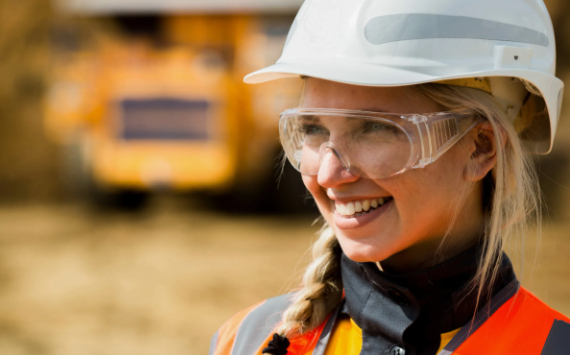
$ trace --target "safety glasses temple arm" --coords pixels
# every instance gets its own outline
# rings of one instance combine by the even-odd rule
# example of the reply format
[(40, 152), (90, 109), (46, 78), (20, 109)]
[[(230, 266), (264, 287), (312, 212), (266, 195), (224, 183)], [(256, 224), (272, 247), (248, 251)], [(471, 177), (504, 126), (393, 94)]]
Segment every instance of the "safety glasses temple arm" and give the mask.
[[(428, 117), (420, 115), (411, 116), (408, 120), (415, 124), (418, 131), (419, 159), (417, 163), (413, 168), (422, 168), (429, 164), (433, 163), (435, 160), (449, 149), (477, 124), (481, 121), (476, 115), (470, 114), (451, 114), (447, 115), (437, 115)], [(474, 121), (464, 129), (461, 128), (466, 126), (460, 122), (468, 119)]]

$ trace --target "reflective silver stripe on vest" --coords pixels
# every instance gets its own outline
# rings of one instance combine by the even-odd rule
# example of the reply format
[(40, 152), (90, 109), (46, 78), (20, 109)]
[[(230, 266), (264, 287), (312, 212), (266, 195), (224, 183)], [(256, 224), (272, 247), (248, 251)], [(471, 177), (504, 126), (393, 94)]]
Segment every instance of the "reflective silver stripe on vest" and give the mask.
[(332, 335), (333, 328), (336, 323), (337, 318), (343, 307), (343, 302), (341, 302), (332, 312), (325, 326), (311, 355), (324, 355), (326, 349)]
[(217, 343), (219, 332), (216, 332), (212, 338), (211, 339), (210, 344), (209, 355), (213, 355), (215, 351), (217, 344)]
[(287, 294), (281, 296), (269, 299), (261, 305), (249, 313), (239, 326), (231, 353), (231, 355), (253, 355), (256, 351), (271, 334), (275, 326), (280, 322), (282, 314), (293, 301), (294, 294)]
[(544, 346), (541, 352), (541, 355), (567, 355), (570, 348), (570, 324), (560, 320), (554, 320)]
[(462, 16), (439, 15), (431, 14), (399, 14), (375, 17), (368, 22), (365, 27), (365, 37), (371, 44), (378, 45), (387, 43), (407, 40), (437, 38), (459, 38), (493, 40), (533, 44), (547, 47), (550, 43), (546, 34), (528, 28), (487, 20)]

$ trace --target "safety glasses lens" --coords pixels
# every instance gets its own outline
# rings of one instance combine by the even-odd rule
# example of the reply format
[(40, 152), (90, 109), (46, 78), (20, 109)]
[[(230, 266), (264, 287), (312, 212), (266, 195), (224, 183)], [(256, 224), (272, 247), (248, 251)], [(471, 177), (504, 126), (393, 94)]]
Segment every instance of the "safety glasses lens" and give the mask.
[(281, 117), (280, 125), (281, 140), (286, 154), (291, 163), (302, 173), (308, 175), (317, 175), (320, 169), (328, 169), (343, 168), (358, 176), (378, 179), (392, 176), (403, 170), (409, 165), (412, 152), (412, 145), (408, 133), (399, 125), (389, 119), (318, 115), (293, 115)]

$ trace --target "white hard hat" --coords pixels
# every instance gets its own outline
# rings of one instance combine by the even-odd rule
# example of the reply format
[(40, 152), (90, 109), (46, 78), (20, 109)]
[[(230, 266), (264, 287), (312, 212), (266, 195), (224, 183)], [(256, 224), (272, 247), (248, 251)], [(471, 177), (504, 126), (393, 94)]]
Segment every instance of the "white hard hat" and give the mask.
[(487, 87), (513, 120), (525, 115), (535, 116), (541, 110), (547, 113), (533, 122), (514, 122), (522, 138), (529, 142), (529, 149), (539, 153), (549, 153), (559, 118), (564, 84), (555, 75), (555, 40), (551, 21), (543, 0), (306, 0), (297, 15), (288, 35), (282, 55), (276, 64), (247, 75), (244, 80), (248, 83), (257, 83), (293, 75), (301, 75), (358, 85), (381, 86), (397, 86), (436, 82), (480, 88), (480, 84), (470, 84), (469, 77), (485, 81)]

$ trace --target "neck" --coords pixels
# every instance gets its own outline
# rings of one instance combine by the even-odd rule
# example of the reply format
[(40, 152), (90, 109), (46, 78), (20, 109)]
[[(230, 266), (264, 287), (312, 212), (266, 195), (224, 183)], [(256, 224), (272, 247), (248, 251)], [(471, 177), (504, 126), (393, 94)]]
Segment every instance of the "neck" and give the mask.
[(484, 234), (485, 218), (482, 206), (482, 202), (475, 196), (481, 196), (480, 188), (475, 188), (466, 198), (462, 206), (457, 213), (451, 228), (437, 233), (432, 237), (418, 242), (380, 262), (382, 270), (394, 274), (399, 274), (413, 272), (431, 267), (455, 256), (480, 242), (481, 238)]
[[(462, 238), (460, 243), (457, 242), (448, 244), (439, 239), (438, 240), (422, 242), (415, 245), (398, 253), (393, 255), (380, 263), (382, 270), (391, 274), (403, 274), (425, 269), (429, 268), (453, 257), (468, 249), (473, 246), (478, 242), (479, 238), (475, 237), (471, 238)], [(453, 238), (450, 235), (449, 239)]]

